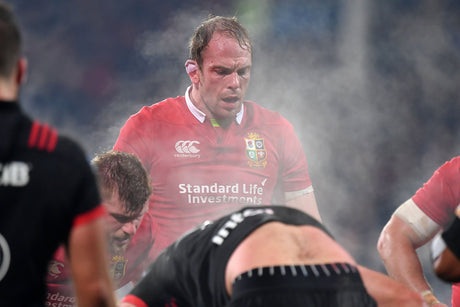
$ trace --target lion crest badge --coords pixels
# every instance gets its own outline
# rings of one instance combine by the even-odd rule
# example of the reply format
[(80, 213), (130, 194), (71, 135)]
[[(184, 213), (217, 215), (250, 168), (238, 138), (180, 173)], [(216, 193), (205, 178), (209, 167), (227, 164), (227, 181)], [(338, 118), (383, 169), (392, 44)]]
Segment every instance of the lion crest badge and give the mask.
[(114, 281), (118, 281), (124, 277), (126, 269), (126, 264), (129, 261), (122, 256), (118, 256), (116, 255), (112, 257), (110, 265), (110, 272), (112, 277)]
[(267, 161), (267, 153), (264, 142), (264, 139), (260, 137), (257, 133), (249, 133), (247, 137), (245, 137), (246, 150), (246, 154), (249, 159), (248, 165), (253, 168), (265, 168)]

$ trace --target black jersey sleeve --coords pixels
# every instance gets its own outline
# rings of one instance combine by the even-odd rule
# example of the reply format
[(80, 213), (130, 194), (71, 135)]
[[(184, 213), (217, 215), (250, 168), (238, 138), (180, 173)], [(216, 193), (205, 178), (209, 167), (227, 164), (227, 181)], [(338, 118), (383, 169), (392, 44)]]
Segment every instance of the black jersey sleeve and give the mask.
[[(69, 138), (60, 136), (54, 153), (55, 159), (57, 177), (64, 182), (56, 183), (57, 187), (55, 191), (55, 197), (62, 200), (61, 205), (56, 201), (56, 205), (60, 208), (56, 208), (56, 212), (60, 211), (61, 216), (69, 216), (72, 222), (78, 217), (92, 210), (96, 207), (101, 204), (101, 200), (94, 172), (84, 151), (81, 146)], [(63, 203), (67, 204), (67, 208), (62, 207)]]
[(150, 307), (163, 307), (167, 306), (188, 307), (192, 307), (183, 296), (183, 290), (181, 290), (181, 283), (186, 282), (186, 276), (181, 276), (179, 267), (174, 264), (173, 253), (172, 254), (173, 247), (170, 246), (160, 254), (147, 270), (147, 273), (130, 293), (143, 301)]

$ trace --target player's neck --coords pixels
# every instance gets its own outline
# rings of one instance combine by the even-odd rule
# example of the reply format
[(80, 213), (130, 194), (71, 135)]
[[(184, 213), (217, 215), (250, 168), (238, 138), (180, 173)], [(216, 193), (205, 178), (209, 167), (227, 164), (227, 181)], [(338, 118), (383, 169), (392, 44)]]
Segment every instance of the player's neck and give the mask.
[(3, 101), (13, 101), (17, 100), (17, 89), (12, 86), (11, 85), (11, 84), (1, 81), (0, 82), (0, 100)]
[(234, 120), (234, 118), (218, 119), (214, 119), (216, 118), (209, 117), (211, 124), (214, 128), (219, 128), (227, 130), (231, 125)]

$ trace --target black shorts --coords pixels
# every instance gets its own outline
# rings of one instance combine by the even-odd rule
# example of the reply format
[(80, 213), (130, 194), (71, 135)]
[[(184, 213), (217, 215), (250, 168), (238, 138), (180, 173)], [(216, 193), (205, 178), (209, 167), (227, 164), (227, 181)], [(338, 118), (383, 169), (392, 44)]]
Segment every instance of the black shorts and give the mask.
[(250, 306), (273, 307), (281, 307), (285, 306), (294, 307), (316, 306), (321, 307), (350, 307), (355, 306), (366, 307), (377, 306), (376, 301), (367, 293), (357, 268), (351, 265), (343, 263), (331, 263), (333, 264), (313, 265), (279, 266), (258, 268), (244, 273), (237, 277), (232, 286), (232, 298), (227, 307), (246, 307)]

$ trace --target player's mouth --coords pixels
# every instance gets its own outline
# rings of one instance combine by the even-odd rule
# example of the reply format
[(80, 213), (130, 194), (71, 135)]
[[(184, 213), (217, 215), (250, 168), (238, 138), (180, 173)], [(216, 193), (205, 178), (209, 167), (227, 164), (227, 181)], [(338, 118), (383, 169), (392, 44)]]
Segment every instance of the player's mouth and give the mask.
[(130, 240), (130, 237), (121, 239), (120, 238), (114, 239), (115, 246), (116, 245), (120, 247), (124, 246), (128, 244)]
[(229, 96), (224, 98), (221, 100), (227, 103), (235, 103), (239, 101), (241, 99), (237, 96)]

